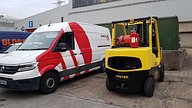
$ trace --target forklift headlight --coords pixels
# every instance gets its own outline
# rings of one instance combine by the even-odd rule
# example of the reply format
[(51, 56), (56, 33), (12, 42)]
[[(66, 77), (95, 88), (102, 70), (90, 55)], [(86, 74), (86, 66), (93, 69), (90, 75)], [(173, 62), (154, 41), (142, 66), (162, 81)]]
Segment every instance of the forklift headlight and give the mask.
[(32, 70), (35, 69), (38, 63), (36, 62), (31, 62), (33, 63), (20, 64), (18, 70), (19, 72)]

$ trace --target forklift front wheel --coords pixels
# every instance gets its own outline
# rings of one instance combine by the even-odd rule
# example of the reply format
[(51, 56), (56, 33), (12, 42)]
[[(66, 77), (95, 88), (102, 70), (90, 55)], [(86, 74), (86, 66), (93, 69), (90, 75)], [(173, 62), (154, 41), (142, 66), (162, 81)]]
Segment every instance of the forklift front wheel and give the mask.
[(108, 78), (106, 78), (106, 87), (108, 91), (113, 91), (112, 87), (111, 86)]
[(155, 79), (153, 77), (149, 77), (145, 80), (144, 85), (144, 95), (147, 97), (152, 97), (154, 93), (155, 85)]
[(160, 68), (159, 69), (159, 74), (160, 72), (159, 76), (160, 74), (158, 81), (159, 82), (163, 82), (164, 80), (164, 76), (165, 72), (164, 65), (162, 63)]

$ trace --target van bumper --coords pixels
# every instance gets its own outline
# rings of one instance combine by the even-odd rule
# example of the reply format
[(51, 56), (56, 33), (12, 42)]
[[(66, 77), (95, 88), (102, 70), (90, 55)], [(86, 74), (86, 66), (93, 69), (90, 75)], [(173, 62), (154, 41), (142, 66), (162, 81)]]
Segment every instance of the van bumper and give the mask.
[(1, 78), (0, 76), (0, 87), (3, 88), (9, 89), (12, 90), (26, 91), (30, 91), (37, 90), (39, 89), (40, 77), (33, 78), (29, 79), (15, 80), (8, 78)]

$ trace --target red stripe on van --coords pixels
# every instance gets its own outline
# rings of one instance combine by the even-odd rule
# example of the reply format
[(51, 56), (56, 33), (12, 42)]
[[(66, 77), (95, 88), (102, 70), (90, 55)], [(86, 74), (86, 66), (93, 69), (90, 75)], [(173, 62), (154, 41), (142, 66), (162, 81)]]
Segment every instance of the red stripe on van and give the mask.
[(65, 76), (64, 75), (63, 80), (67, 80), (71, 78), (69, 76)]
[(85, 73), (89, 73), (90, 71), (89, 70), (85, 70)]
[[(70, 75), (66, 76), (64, 76), (62, 80), (66, 80), (71, 79)], [(80, 76), (82, 74), (79, 72), (76, 73), (71, 75), (76, 75), (74, 77)], [(73, 78), (73, 77), (72, 76), (72, 78)]]
[(88, 38), (84, 30), (83, 29), (78, 23), (74, 22), (70, 22), (69, 25), (74, 34), (74, 36), (76, 40), (82, 54), (84, 61), (85, 64), (90, 64), (92, 60), (92, 51), (90, 43)]
[(74, 56), (74, 52), (71, 50), (69, 51), (73, 60), (75, 67), (78, 67), (78, 63), (76, 57)]
[(61, 53), (57, 52), (52, 52), (52, 50), (55, 46), (58, 41), (63, 34), (64, 32), (62, 28), (61, 30), (57, 37), (54, 41), (51, 46), (48, 50), (41, 54), (36, 58), (39, 63), (38, 64), (38, 68), (40, 72), (41, 76), (42, 75), (46, 72), (50, 70), (55, 69), (56, 66), (61, 63), (63, 70), (64, 70), (68, 69), (66, 67), (66, 65), (62, 57)]
[(75, 73), (76, 75), (74, 76), (80, 76), (81, 75), (80, 72)]

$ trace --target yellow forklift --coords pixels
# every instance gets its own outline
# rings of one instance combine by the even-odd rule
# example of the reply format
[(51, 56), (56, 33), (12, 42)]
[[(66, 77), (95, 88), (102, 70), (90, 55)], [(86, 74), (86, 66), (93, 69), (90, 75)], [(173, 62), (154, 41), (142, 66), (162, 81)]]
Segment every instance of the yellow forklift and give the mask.
[(116, 21), (112, 22), (112, 48), (107, 50), (106, 49), (105, 64), (107, 77), (106, 80), (106, 88), (110, 91), (134, 92), (141, 92), (145, 95), (143, 96), (152, 97), (153, 95), (156, 81), (161, 82), (164, 80), (164, 66), (162, 62), (162, 52), (160, 46), (157, 17), (145, 17), (147, 18), (129, 19), (131, 20)]

